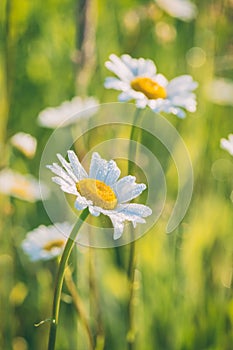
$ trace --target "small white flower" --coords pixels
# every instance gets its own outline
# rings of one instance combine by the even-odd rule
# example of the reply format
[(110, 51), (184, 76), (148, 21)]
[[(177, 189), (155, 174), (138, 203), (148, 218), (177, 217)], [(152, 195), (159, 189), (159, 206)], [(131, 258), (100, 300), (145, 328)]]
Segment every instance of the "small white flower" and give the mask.
[(38, 122), (41, 126), (49, 128), (55, 128), (59, 126), (66, 126), (75, 123), (79, 119), (83, 118), (84, 119), (89, 117), (96, 113), (98, 109), (98, 102), (95, 98), (91, 97), (82, 98), (80, 97), (74, 97), (71, 101), (67, 101), (63, 102), (60, 106), (56, 107), (51, 107), (47, 108), (39, 113), (38, 118)]
[(69, 150), (68, 153), (69, 163), (60, 154), (56, 154), (63, 167), (63, 168), (56, 163), (46, 166), (58, 176), (52, 178), (52, 180), (59, 185), (64, 192), (72, 194), (76, 196), (75, 206), (78, 210), (82, 210), (88, 207), (91, 214), (98, 217), (101, 213), (108, 216), (111, 220), (114, 228), (114, 239), (119, 239), (124, 231), (124, 221), (131, 221), (134, 227), (139, 223), (145, 223), (144, 217), (150, 216), (152, 212), (150, 208), (141, 204), (127, 203), (141, 194), (146, 188), (146, 184), (136, 184), (134, 176), (126, 176), (119, 180), (120, 174), (120, 170), (113, 160), (107, 161), (101, 158), (97, 152), (93, 153), (91, 161), (89, 176), (73, 151)]
[(39, 184), (38, 180), (33, 177), (34, 176), (28, 175), (23, 175), (10, 169), (5, 169), (0, 172), (0, 192), (7, 195), (31, 202), (34, 202), (41, 199), (41, 195), (43, 194), (43, 198), (47, 198), (49, 194), (49, 190), (45, 185), (41, 183)]
[(195, 5), (195, 4), (188, 0), (156, 0), (156, 4), (163, 10), (168, 13), (171, 17), (179, 18), (181, 20), (185, 21), (189, 21), (195, 18), (197, 13), (197, 9)]
[(23, 154), (29, 158), (33, 158), (35, 154), (37, 145), (37, 141), (36, 138), (35, 138), (29, 134), (22, 132), (20, 132), (11, 137), (11, 144), (16, 148), (22, 152)]
[(220, 142), (221, 148), (223, 148), (223, 149), (228, 151), (230, 155), (232, 155), (233, 157), (233, 134), (229, 134), (227, 139), (222, 138)]
[(231, 79), (221, 78), (214, 78), (206, 87), (206, 94), (208, 99), (212, 102), (216, 104), (229, 106), (233, 106), (233, 82)]
[(140, 58), (135, 59), (128, 55), (123, 55), (119, 58), (115, 54), (110, 55), (110, 60), (105, 63), (107, 68), (118, 76), (119, 78), (111, 77), (106, 78), (104, 87), (122, 91), (118, 98), (122, 102), (133, 100), (135, 100), (137, 108), (144, 108), (148, 105), (154, 112), (162, 112), (171, 113), (181, 118), (185, 117), (184, 109), (190, 112), (195, 112), (196, 108), (196, 96), (192, 91), (199, 85), (194, 81), (190, 75), (183, 75), (175, 78), (169, 82), (162, 74), (156, 74), (157, 69), (152, 60)]
[(72, 226), (66, 222), (62, 223), (57, 223), (54, 225), (46, 226), (42, 225), (28, 233), (26, 237), (22, 243), (22, 247), (25, 253), (27, 253), (31, 261), (48, 260), (58, 256), (62, 253), (67, 240), (63, 234), (63, 232), (68, 234), (72, 231)]

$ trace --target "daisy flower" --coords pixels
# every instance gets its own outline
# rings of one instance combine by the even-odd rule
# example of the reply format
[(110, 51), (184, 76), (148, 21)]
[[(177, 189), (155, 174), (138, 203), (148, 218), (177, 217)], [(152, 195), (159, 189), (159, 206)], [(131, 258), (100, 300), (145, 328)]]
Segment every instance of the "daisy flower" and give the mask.
[(54, 225), (46, 226), (42, 225), (35, 229), (27, 233), (26, 237), (22, 243), (22, 247), (24, 251), (29, 257), (31, 261), (48, 260), (61, 255), (67, 240), (62, 233), (65, 232), (71, 232), (72, 226), (66, 222), (62, 223), (57, 223)]
[(181, 20), (185, 21), (189, 21), (195, 18), (197, 13), (197, 9), (195, 5), (191, 1), (187, 0), (157, 0), (155, 1), (157, 5), (158, 6), (172, 17), (178, 18)]
[(195, 112), (196, 108), (196, 96), (192, 91), (199, 85), (194, 81), (190, 75), (184, 75), (177, 77), (170, 81), (169, 81), (161, 74), (156, 74), (157, 69), (154, 63), (149, 59), (142, 59), (144, 58), (135, 59), (128, 55), (122, 55), (120, 58), (113, 54), (110, 56), (110, 60), (105, 63), (106, 67), (111, 71), (116, 74), (118, 78), (112, 77), (106, 78), (104, 87), (122, 91), (118, 98), (122, 102), (133, 100), (135, 100), (137, 108), (144, 108), (148, 105), (154, 112), (162, 112), (171, 113), (181, 118), (185, 117), (184, 109), (190, 112)]
[(75, 123), (79, 119), (83, 118), (87, 118), (91, 116), (97, 112), (98, 108), (98, 102), (95, 98), (91, 97), (82, 98), (80, 97), (75, 97), (70, 101), (65, 101), (60, 105), (56, 107), (50, 107), (45, 109), (39, 113), (38, 118), (38, 122), (41, 126), (49, 128), (55, 128), (59, 126), (66, 126)]
[(220, 142), (221, 148), (225, 149), (226, 150), (233, 156), (233, 134), (229, 134), (227, 139), (222, 138)]
[(135, 228), (137, 223), (145, 223), (144, 217), (150, 216), (152, 212), (150, 208), (144, 205), (128, 202), (140, 195), (146, 188), (146, 184), (137, 184), (134, 176), (126, 176), (120, 179), (120, 170), (113, 160), (107, 161), (101, 158), (97, 152), (93, 153), (90, 166), (89, 175), (85, 170), (74, 152), (69, 149), (68, 154), (69, 163), (60, 154), (56, 154), (62, 166), (62, 167), (55, 163), (47, 166), (56, 176), (51, 179), (59, 185), (64, 192), (72, 194), (76, 196), (75, 205), (76, 209), (82, 210), (88, 207), (90, 213), (94, 216), (98, 216), (104, 214), (110, 218), (114, 228), (114, 240), (120, 238), (124, 229), (124, 221), (130, 221)]
[(35, 138), (29, 134), (22, 132), (20, 132), (11, 137), (11, 144), (29, 158), (33, 158), (35, 154), (37, 145), (37, 141), (36, 138)]
[(216, 78), (214, 79), (206, 85), (206, 94), (208, 99), (212, 102), (216, 104), (228, 106), (233, 106), (233, 97), (232, 99), (233, 93), (233, 80), (224, 78)]
[(43, 194), (43, 198), (47, 198), (49, 194), (48, 188), (42, 183), (39, 184), (39, 181), (32, 176), (27, 174), (28, 175), (23, 175), (10, 169), (5, 169), (0, 172), (0, 193), (2, 193), (14, 197), (30, 202), (34, 202), (41, 199), (41, 195)]

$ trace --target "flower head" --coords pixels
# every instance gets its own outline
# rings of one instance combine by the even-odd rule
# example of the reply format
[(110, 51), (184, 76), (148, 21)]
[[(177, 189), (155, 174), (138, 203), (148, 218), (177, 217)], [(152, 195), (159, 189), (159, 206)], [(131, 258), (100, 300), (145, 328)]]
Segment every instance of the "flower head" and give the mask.
[(189, 21), (195, 18), (196, 17), (197, 9), (195, 5), (195, 4), (188, 0), (156, 0), (156, 4), (163, 10), (173, 17), (178, 18), (181, 20), (185, 21)]
[(112, 77), (105, 78), (105, 88), (111, 88), (122, 91), (118, 98), (122, 102), (133, 100), (135, 101), (138, 108), (144, 108), (148, 105), (154, 112), (164, 112), (174, 114), (181, 118), (185, 117), (184, 109), (190, 112), (194, 112), (196, 109), (196, 96), (192, 91), (197, 87), (197, 83), (188, 75), (183, 75), (175, 78), (169, 82), (162, 74), (156, 74), (157, 69), (152, 60), (140, 58), (135, 59), (128, 55), (123, 55), (119, 58), (115, 54), (110, 55), (110, 60), (105, 63), (107, 68), (118, 76), (118, 78)]
[(39, 184), (38, 180), (33, 177), (34, 176), (28, 175), (23, 175), (14, 171), (10, 169), (5, 169), (0, 172), (0, 192), (7, 195), (31, 202), (34, 202), (41, 199), (41, 195), (42, 193), (44, 198), (47, 198), (49, 194), (49, 190), (45, 185), (41, 183)]
[(58, 256), (62, 253), (67, 239), (63, 236), (62, 232), (70, 233), (72, 226), (66, 222), (62, 223), (58, 223), (50, 226), (46, 226), (42, 225), (32, 231), (28, 233), (26, 237), (22, 243), (22, 247), (25, 253), (27, 253), (32, 261), (44, 260), (48, 260)]
[(206, 93), (207, 97), (211, 102), (216, 104), (229, 106), (233, 106), (233, 97), (232, 99), (233, 93), (233, 82), (231, 79), (221, 78), (215, 78), (207, 84), (206, 89)]
[(83, 118), (87, 118), (93, 115), (97, 110), (98, 106), (98, 102), (95, 98), (91, 97), (82, 98), (80, 97), (74, 97), (71, 101), (67, 101), (63, 102), (60, 106), (56, 107), (51, 107), (47, 108), (39, 113), (38, 117), (38, 121), (41, 126), (49, 128), (55, 128), (59, 126), (66, 126), (75, 123), (79, 119)]
[(29, 158), (33, 158), (35, 154), (37, 145), (37, 141), (36, 138), (35, 138), (29, 134), (22, 132), (20, 132), (11, 137), (11, 144), (16, 148), (22, 152), (23, 154)]
[(111, 219), (114, 229), (114, 239), (119, 239), (124, 231), (124, 221), (131, 221), (134, 226), (138, 223), (145, 223), (144, 217), (150, 216), (152, 212), (150, 208), (144, 205), (128, 202), (141, 194), (146, 188), (146, 184), (137, 184), (134, 176), (126, 176), (119, 180), (120, 174), (120, 170), (113, 160), (107, 161), (101, 158), (97, 152), (93, 153), (90, 166), (89, 175), (85, 170), (77, 157), (73, 151), (69, 150), (68, 155), (69, 163), (59, 154), (57, 156), (62, 165), (62, 167), (55, 163), (47, 166), (56, 176), (51, 179), (59, 185), (64, 192), (72, 194), (76, 196), (75, 206), (78, 210), (82, 210), (88, 207), (91, 214), (95, 216), (102, 214), (106, 215)]
[(229, 134), (227, 139), (222, 138), (220, 142), (221, 148), (225, 149), (226, 150), (233, 156), (233, 134)]

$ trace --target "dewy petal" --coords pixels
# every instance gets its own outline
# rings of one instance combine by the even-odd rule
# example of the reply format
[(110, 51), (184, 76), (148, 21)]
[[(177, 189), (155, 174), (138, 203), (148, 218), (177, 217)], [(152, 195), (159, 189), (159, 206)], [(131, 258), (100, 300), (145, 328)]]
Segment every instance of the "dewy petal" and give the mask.
[(109, 161), (109, 162), (101, 158), (99, 154), (95, 151), (92, 156), (90, 167), (89, 177), (95, 179), (99, 180), (104, 182), (105, 184), (110, 185), (114, 184), (118, 179), (120, 175), (120, 170), (117, 166), (115, 162), (113, 160)]
[(85, 209), (85, 208), (93, 205), (92, 201), (88, 200), (84, 197), (80, 196), (79, 192), (77, 195), (77, 197), (75, 203), (75, 207), (77, 210), (81, 210)]
[(78, 180), (74, 174), (69, 163), (59, 154), (57, 154), (57, 158), (58, 158), (62, 165), (69, 175), (74, 181), (75, 182), (79, 181)]
[(113, 216), (110, 217), (110, 218), (113, 225), (114, 230), (113, 239), (116, 240), (120, 238), (122, 236), (124, 228), (124, 222), (118, 220), (117, 217)]
[(144, 217), (151, 215), (152, 211), (150, 208), (144, 205), (140, 204), (131, 203), (129, 204), (121, 204), (114, 210), (110, 211), (99, 208), (100, 212), (107, 216), (111, 219), (114, 229), (114, 240), (119, 239), (121, 236), (123, 232), (124, 228), (124, 222), (127, 221), (133, 222), (132, 223), (135, 228), (137, 223), (145, 223)]
[(74, 181), (60, 166), (56, 163), (53, 163), (53, 165), (47, 165), (47, 168), (52, 171), (52, 172), (60, 177), (65, 180), (68, 184), (72, 185)]
[(68, 153), (68, 157), (73, 171), (78, 180), (78, 181), (84, 178), (87, 178), (88, 176), (85, 170), (81, 164), (78, 158), (75, 153), (71, 150), (69, 150)]
[(147, 217), (151, 215), (152, 214), (152, 210), (147, 206), (142, 204), (132, 203), (128, 203), (130, 204), (122, 204), (117, 207), (117, 212), (122, 215), (126, 215), (124, 216), (128, 218), (126, 220), (130, 221), (141, 222), (140, 220), (145, 220), (141, 218), (143, 217)]
[(72, 184), (74, 185), (67, 184), (62, 178), (58, 177), (52, 177), (52, 181), (60, 186), (60, 187), (62, 191), (70, 194), (77, 195), (78, 193), (78, 191), (77, 191), (75, 183)]
[(96, 208), (98, 207), (93, 206), (89, 206), (89, 210), (90, 214), (96, 217), (97, 217), (100, 215), (100, 211)]
[(113, 189), (118, 199), (119, 204), (120, 203), (124, 203), (129, 201), (138, 196), (146, 189), (146, 185), (144, 184), (136, 184), (135, 181), (136, 180), (134, 176), (129, 175), (119, 180), (113, 187)]

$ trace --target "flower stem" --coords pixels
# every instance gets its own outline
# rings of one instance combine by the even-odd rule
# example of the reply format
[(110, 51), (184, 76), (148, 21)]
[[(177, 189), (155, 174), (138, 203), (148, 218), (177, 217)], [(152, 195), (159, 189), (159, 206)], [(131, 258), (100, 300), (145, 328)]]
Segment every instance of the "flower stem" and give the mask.
[(73, 228), (67, 241), (61, 259), (59, 266), (54, 294), (53, 306), (52, 311), (52, 319), (50, 329), (48, 348), (48, 350), (55, 350), (56, 335), (59, 315), (61, 293), (64, 277), (66, 265), (73, 247), (74, 245), (74, 241), (78, 233), (78, 232), (89, 213), (88, 208), (81, 213), (76, 223)]
[[(134, 234), (133, 229), (129, 228), (131, 229), (131, 236), (132, 240), (130, 244), (129, 251), (129, 262), (127, 270), (127, 274), (130, 285), (130, 290), (128, 303), (127, 307), (128, 321), (128, 334), (127, 338), (128, 350), (132, 350), (134, 346), (133, 342), (134, 336), (133, 334), (133, 338), (129, 335), (134, 332), (133, 327), (133, 310), (134, 278), (134, 274), (136, 262), (135, 251), (135, 245)], [(129, 146), (128, 167), (128, 174), (132, 174), (135, 173), (135, 165), (133, 161), (136, 157), (137, 145), (136, 143), (139, 139), (141, 135), (141, 130), (136, 125), (141, 115), (141, 109), (137, 109), (135, 113), (132, 127), (131, 129), (130, 140), (135, 142), (130, 142)]]
[(141, 109), (136, 109), (130, 135), (130, 141), (134, 141), (135, 142), (130, 142), (129, 146), (128, 163), (128, 174), (130, 174), (135, 171), (134, 170), (135, 168), (133, 160), (135, 159), (136, 153), (136, 147), (137, 149), (136, 143), (138, 140), (140, 136), (140, 129), (134, 124), (138, 124), (137, 123), (141, 114)]

